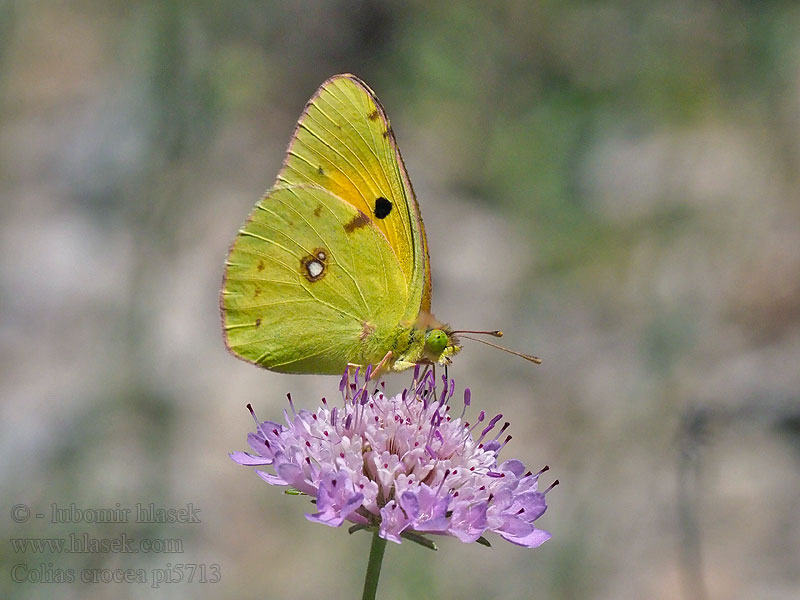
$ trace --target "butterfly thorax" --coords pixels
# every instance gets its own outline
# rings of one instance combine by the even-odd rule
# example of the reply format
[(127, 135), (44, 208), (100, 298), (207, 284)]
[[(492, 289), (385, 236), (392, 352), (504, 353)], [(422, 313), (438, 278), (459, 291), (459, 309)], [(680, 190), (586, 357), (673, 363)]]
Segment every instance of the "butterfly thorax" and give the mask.
[(402, 371), (420, 363), (445, 365), (450, 364), (452, 357), (460, 351), (461, 347), (458, 339), (446, 324), (439, 323), (433, 316), (423, 311), (413, 324), (399, 324), (393, 332), (391, 370), (396, 371)]

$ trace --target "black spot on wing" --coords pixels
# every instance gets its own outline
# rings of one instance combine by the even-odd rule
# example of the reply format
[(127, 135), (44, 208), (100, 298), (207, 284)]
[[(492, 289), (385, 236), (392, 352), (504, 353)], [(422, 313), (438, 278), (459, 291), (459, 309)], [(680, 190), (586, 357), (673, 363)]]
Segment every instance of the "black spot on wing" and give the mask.
[(379, 219), (383, 219), (387, 217), (390, 213), (393, 207), (392, 202), (385, 198), (381, 196), (375, 200), (374, 215)]

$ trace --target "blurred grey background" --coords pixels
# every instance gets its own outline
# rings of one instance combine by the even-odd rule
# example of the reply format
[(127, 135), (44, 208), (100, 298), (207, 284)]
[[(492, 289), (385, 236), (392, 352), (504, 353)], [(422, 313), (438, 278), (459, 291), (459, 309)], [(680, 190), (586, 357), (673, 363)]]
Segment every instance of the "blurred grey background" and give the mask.
[[(465, 2), (457, 3), (122, 1), (29, 2), (0, 0), (0, 473), (3, 501), (0, 588), (2, 598), (262, 598), (357, 597), (361, 590), (370, 537), (307, 523), (309, 504), (265, 483), (227, 458), (254, 426), (244, 406), (251, 401), (262, 419), (280, 419), (287, 391), (305, 409), (336, 395), (336, 378), (279, 376), (229, 357), (221, 340), (217, 296), (227, 247), (252, 206), (274, 180), (295, 121), (315, 87), (335, 72), (354, 72), (373, 86), (389, 113), (422, 207), (431, 251), (435, 314), (458, 328), (504, 328), (506, 345), (544, 357), (540, 368), (477, 344), (468, 345), (450, 370), (460, 390), (470, 385), (475, 407), (504, 413), (515, 439), (503, 452), (561, 480), (540, 523), (554, 538), (535, 551), (496, 541), (492, 549), (445, 539), (438, 554), (411, 544), (388, 547), (379, 593), (382, 598), (725, 599), (794, 599), (800, 595), (800, 8), (796, 2)], [(14, 583), (11, 569), (107, 569), (166, 569), (179, 563), (220, 566), (220, 583)], [(181, 539), (182, 554), (19, 552), (10, 539), (56, 537), (85, 532), (93, 536)], [(164, 507), (199, 506), (201, 524), (51, 524), (50, 506), (92, 508), (132, 507), (138, 502)], [(9, 511), (17, 503), (48, 516), (16, 522)], [(392, 376), (388, 387), (398, 392), (409, 378)]]

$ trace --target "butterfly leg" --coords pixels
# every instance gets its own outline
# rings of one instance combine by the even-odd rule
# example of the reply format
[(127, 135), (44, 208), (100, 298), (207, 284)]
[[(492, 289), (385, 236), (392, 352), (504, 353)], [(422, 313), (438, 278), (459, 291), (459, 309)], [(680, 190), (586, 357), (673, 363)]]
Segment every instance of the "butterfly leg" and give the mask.
[(420, 382), (424, 381), (430, 368), (430, 364), (426, 364), (420, 375), (420, 379), (419, 380)]
[[(381, 361), (371, 370), (369, 378), (367, 381), (374, 380), (384, 373), (389, 370), (387, 366), (393, 355), (392, 351), (388, 351)], [(359, 371), (358, 370), (363, 368), (363, 365), (352, 363), (347, 363), (346, 369), (347, 375), (347, 387), (346, 398), (349, 399), (349, 394), (350, 390), (356, 387), (351, 388), (350, 381), (351, 372), (354, 372), (354, 380)]]
[(393, 355), (393, 353), (390, 349), (383, 358), (375, 367), (371, 374), (370, 379), (375, 379), (388, 370), (387, 366)]
[[(393, 355), (392, 351), (388, 351), (381, 361), (375, 365), (370, 374), (369, 380), (373, 380), (377, 378), (385, 372), (389, 370), (387, 366)], [(347, 372), (348, 388), (349, 390), (350, 373), (353, 371), (358, 372), (357, 370), (363, 368), (363, 365), (352, 363), (347, 363)]]

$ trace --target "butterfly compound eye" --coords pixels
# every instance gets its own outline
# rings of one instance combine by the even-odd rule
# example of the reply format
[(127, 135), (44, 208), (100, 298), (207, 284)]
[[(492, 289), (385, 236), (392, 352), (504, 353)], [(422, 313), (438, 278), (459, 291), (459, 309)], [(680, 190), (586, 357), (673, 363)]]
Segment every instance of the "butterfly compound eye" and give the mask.
[(426, 336), (426, 345), (428, 350), (433, 353), (438, 355), (446, 348), (449, 340), (448, 336), (442, 329), (435, 329), (428, 332)]

